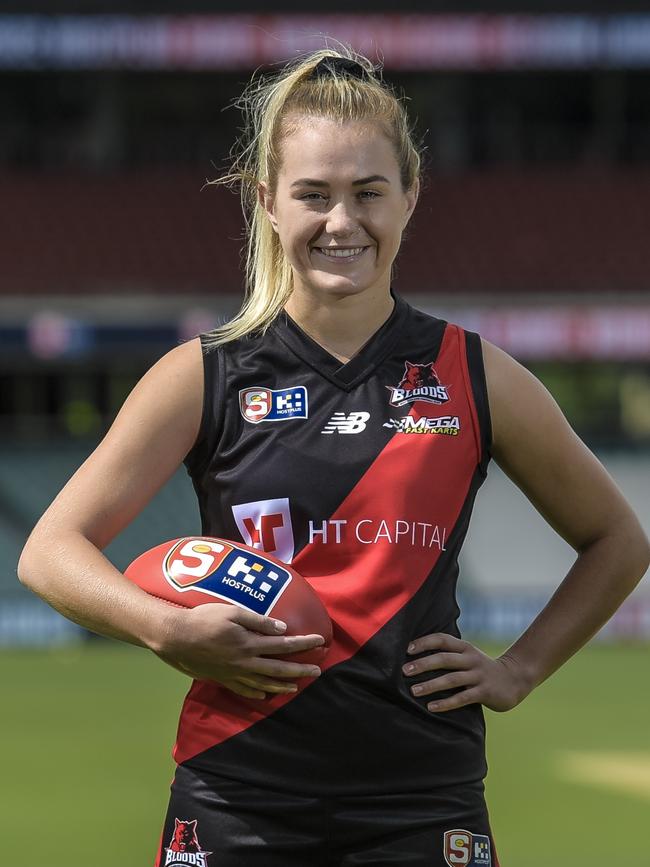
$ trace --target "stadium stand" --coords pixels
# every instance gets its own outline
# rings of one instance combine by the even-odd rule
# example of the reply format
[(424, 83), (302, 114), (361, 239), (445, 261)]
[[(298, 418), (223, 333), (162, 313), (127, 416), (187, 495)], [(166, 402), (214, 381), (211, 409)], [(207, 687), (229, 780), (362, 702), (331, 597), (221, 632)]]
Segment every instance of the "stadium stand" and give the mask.
[[(650, 248), (646, 242), (650, 173), (647, 168), (506, 167), (429, 176), (398, 266), (397, 285), (404, 292), (487, 293), (493, 295), (618, 293), (643, 293), (650, 280)], [(0, 256), (5, 292), (39, 295), (163, 293), (227, 294), (241, 290), (240, 251), (243, 242), (239, 198), (228, 190), (212, 187), (201, 189), (205, 179), (199, 170), (171, 168), (162, 171), (91, 175), (7, 173), (0, 181), (3, 191), (0, 227), (4, 240)]]
[[(43, 643), (68, 639), (77, 629), (55, 614), (17, 582), (15, 569), (26, 535), (67, 480), (83, 462), (95, 444), (69, 441), (49, 442), (48, 446), (28, 445), (4, 440), (0, 456), (0, 563), (4, 564), (0, 569), (0, 644)], [(129, 527), (105, 549), (105, 555), (119, 568), (124, 568), (139, 553), (171, 538), (200, 532), (200, 518), (191, 486), (184, 469), (180, 469)]]

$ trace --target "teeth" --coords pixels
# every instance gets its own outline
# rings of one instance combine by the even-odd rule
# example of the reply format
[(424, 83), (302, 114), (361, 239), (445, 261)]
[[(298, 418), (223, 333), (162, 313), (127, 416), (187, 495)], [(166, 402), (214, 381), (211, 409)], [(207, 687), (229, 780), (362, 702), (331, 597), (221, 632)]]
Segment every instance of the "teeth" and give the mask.
[(328, 256), (344, 258), (359, 254), (363, 251), (363, 247), (358, 248), (348, 249), (342, 249), (318, 248), (321, 252)]

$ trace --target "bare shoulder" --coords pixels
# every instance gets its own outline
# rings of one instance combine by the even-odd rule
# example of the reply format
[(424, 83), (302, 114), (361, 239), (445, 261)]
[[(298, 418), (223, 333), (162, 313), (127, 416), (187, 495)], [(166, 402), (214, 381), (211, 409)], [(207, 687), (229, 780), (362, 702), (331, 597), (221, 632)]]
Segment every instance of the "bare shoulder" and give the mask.
[(187, 387), (193, 390), (202, 390), (203, 384), (203, 358), (201, 340), (197, 337), (173, 348), (166, 353), (147, 371), (142, 381), (148, 380), (153, 381), (158, 379), (165, 380), (171, 376), (172, 381), (179, 384), (183, 382)]
[(503, 446), (513, 439), (513, 430), (525, 425), (534, 418), (540, 424), (543, 415), (547, 423), (558, 423), (568, 426), (560, 409), (554, 399), (543, 384), (521, 364), (494, 344), (482, 339), (482, 348), (492, 423), (493, 435), (493, 451), (496, 457)]
[(531, 372), (501, 349), (482, 339), (484, 363), (492, 424), (494, 458), (506, 469), (538, 460), (542, 451), (547, 461), (559, 463), (565, 455), (572, 456), (575, 450), (588, 451), (572, 429), (554, 398), (543, 384)]
[(196, 338), (174, 348), (161, 357), (144, 375), (128, 397), (107, 436), (107, 441), (115, 434), (119, 434), (125, 421), (131, 427), (140, 423), (153, 434), (159, 425), (165, 425), (169, 438), (182, 440), (182, 448), (188, 450), (196, 437), (201, 419), (203, 396), (203, 363), (200, 339)]
[(533, 374), (502, 350), (483, 340), (483, 353), (493, 433), (492, 453), (496, 461), (558, 532), (576, 549), (604, 531), (614, 516), (629, 516), (630, 510), (621, 493), (603, 466), (574, 431), (555, 400), (546, 388)]
[(184, 392), (192, 399), (203, 396), (203, 355), (200, 338), (196, 337), (177, 346), (166, 353), (152, 366), (143, 379), (149, 379), (162, 385), (167, 384), (167, 388), (172, 394), (175, 387)]
[(200, 339), (195, 338), (170, 350), (146, 372), (129, 395), (102, 444), (104, 448), (111, 448), (114, 443), (121, 449), (133, 447), (158, 449), (165, 454), (164, 464), (179, 463), (194, 443), (200, 427), (203, 399), (203, 363)]

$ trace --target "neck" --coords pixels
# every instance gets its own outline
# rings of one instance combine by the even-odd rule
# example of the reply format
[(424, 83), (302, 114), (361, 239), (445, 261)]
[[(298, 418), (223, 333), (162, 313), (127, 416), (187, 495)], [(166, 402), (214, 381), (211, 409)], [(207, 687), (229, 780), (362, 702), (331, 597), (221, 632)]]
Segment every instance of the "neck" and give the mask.
[(285, 306), (285, 310), (298, 325), (313, 339), (331, 354), (344, 363), (351, 359), (390, 316), (394, 306), (393, 298), (387, 290), (370, 296), (365, 292), (352, 296), (334, 296), (316, 297), (296, 286)]

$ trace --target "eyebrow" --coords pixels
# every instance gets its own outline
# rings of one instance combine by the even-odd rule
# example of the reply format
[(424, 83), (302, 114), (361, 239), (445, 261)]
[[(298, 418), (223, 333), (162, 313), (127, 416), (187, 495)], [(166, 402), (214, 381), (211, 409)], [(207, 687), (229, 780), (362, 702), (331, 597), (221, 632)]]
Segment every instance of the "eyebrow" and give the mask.
[[(295, 181), (291, 184), (291, 187), (305, 186), (320, 187), (325, 187), (330, 186), (326, 181), (308, 178), (302, 178)], [(386, 177), (376, 174), (356, 180), (352, 182), (352, 186), (362, 186), (376, 182), (391, 183)]]

